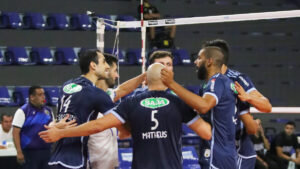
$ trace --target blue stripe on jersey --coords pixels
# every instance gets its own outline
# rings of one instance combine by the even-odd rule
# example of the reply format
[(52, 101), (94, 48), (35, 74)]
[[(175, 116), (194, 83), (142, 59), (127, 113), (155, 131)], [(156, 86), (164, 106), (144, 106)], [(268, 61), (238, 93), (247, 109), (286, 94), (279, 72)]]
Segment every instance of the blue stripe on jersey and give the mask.
[(113, 111), (110, 112), (124, 124), (125, 122), (125, 121), (117, 112)]
[(210, 166), (212, 166), (213, 156), (214, 155), (213, 152), (214, 148), (213, 150), (214, 146), (215, 136), (215, 132), (214, 121), (213, 110), (211, 110), (211, 118), (212, 132), (211, 147), (210, 148), (211, 152), (210, 159)]
[(192, 124), (200, 118), (200, 116), (198, 114), (197, 116), (187, 123), (186, 122), (186, 126), (187, 124), (188, 126)]

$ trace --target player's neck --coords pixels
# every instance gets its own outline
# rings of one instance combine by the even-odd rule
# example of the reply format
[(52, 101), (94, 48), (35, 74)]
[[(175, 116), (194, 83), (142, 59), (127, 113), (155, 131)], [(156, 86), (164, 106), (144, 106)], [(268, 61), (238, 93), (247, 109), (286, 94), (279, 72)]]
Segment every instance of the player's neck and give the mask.
[(88, 73), (82, 76), (84, 77), (91, 81), (93, 84), (96, 84), (96, 82), (98, 79), (98, 78), (95, 74), (88, 72), (90, 73)]
[(105, 80), (99, 80), (98, 82), (97, 80), (96, 86), (100, 88), (105, 91), (107, 91), (108, 87), (107, 82), (106, 84)]
[(148, 85), (148, 90), (151, 91), (156, 90), (160, 91), (164, 91), (168, 88), (164, 85), (158, 84), (151, 84), (153, 85)]
[(208, 75), (206, 81), (207, 81), (213, 76), (218, 73), (221, 73), (221, 69), (216, 67), (212, 67), (210, 71), (208, 71)]
[(228, 68), (225, 64), (223, 64), (221, 69), (221, 73), (224, 74), (225, 74)]

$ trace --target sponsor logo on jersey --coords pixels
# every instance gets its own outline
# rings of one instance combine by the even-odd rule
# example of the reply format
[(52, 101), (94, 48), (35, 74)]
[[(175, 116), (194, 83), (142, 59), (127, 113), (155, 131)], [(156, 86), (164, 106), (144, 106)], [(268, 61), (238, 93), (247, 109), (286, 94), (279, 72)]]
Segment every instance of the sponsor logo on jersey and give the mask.
[(165, 98), (157, 97), (159, 98), (149, 98), (143, 99), (140, 103), (140, 105), (144, 107), (149, 108), (155, 109), (156, 108), (163, 107), (169, 104), (169, 100)]
[(78, 92), (82, 90), (82, 86), (74, 83), (71, 83), (63, 87), (63, 91), (68, 94), (70, 94)]
[(50, 113), (46, 108), (44, 112), (46, 115), (50, 115)]
[(247, 86), (249, 86), (249, 83), (241, 76), (239, 76), (239, 79)]
[(238, 94), (238, 93), (233, 82), (232, 84), (231, 82), (230, 86), (232, 91), (236, 94)]

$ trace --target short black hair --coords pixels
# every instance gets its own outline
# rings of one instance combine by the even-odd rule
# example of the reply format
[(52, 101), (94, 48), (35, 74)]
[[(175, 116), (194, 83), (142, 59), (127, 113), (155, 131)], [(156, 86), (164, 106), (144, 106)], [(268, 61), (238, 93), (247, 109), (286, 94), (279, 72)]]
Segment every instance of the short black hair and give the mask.
[(105, 53), (103, 54), (108, 65), (111, 66), (113, 65), (113, 63), (117, 64), (118, 63), (118, 59), (114, 56), (111, 54)]
[(284, 125), (287, 126), (285, 125), (290, 125), (294, 126), (295, 129), (296, 127), (296, 125), (294, 121), (289, 121)]
[(225, 58), (223, 53), (221, 49), (221, 48), (213, 46), (209, 46), (202, 49), (204, 50), (204, 54), (207, 59), (212, 58), (214, 61), (214, 65), (215, 65), (220, 68), (221, 68), (225, 61)]
[(82, 74), (87, 74), (89, 72), (89, 68), (90, 62), (94, 62), (94, 63), (98, 64), (98, 53), (102, 53), (99, 50), (95, 49), (86, 49), (88, 50), (84, 50), (79, 53), (79, 64), (81, 71)]
[(171, 52), (159, 50), (158, 51), (154, 51), (150, 56), (148, 60), (149, 61), (149, 65), (153, 64), (156, 58), (157, 59), (162, 58), (169, 57), (173, 60), (174, 57), (173, 56)]
[(37, 89), (43, 89), (41, 88), (43, 87), (34, 85), (30, 87), (28, 91), (29, 97), (31, 95), (35, 95), (36, 88)]
[(224, 64), (227, 65), (228, 65), (229, 59), (230, 49), (228, 44), (225, 40), (221, 39), (215, 39), (213, 40), (212, 40), (204, 42), (205, 43), (201, 46), (204, 48), (205, 47), (212, 46), (219, 47), (221, 49), (224, 56)]
[(2, 113), (0, 117), (0, 122), (2, 122), (4, 117), (4, 116), (13, 117), (13, 115), (9, 113)]

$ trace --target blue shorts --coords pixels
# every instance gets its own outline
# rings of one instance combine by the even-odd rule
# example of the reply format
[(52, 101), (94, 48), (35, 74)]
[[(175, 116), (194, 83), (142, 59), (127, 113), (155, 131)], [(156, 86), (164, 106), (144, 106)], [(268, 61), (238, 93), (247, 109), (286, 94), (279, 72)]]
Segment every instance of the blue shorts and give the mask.
[(253, 169), (255, 168), (256, 158), (257, 157), (247, 158), (243, 158), (239, 156), (238, 155), (237, 165), (237, 169)]

